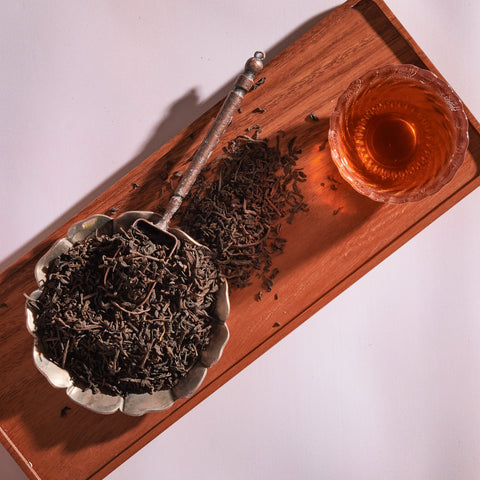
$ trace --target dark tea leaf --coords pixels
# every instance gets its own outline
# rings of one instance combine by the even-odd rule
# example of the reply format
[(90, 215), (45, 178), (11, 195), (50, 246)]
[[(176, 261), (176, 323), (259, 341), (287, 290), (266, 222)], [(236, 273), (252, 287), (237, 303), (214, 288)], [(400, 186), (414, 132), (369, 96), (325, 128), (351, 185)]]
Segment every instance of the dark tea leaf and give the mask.
[[(281, 221), (285, 217), (289, 223), (299, 211), (308, 210), (299, 185), (306, 180), (306, 175), (296, 164), (301, 150), (295, 146), (295, 138), (288, 141), (286, 153), (281, 150), (279, 136), (275, 146), (270, 146), (267, 140), (255, 138), (261, 128), (258, 124), (246, 130), (255, 132), (254, 138), (244, 135), (236, 138), (224, 149), (225, 155), (214, 160), (211, 167), (198, 178), (178, 216), (181, 227), (198, 241), (212, 250), (221, 272), (233, 287), (244, 287), (249, 284), (253, 273), (258, 272), (263, 275), (270, 270), (273, 256), (283, 252), (286, 240), (280, 237)], [(264, 286), (270, 291), (273, 285), (273, 278), (277, 272), (273, 276), (265, 277)]]
[(219, 275), (208, 250), (184, 241), (171, 257), (165, 246), (155, 244), (145, 235), (137, 230), (129, 230), (109, 236), (91, 236), (54, 260), (49, 267), (40, 298), (29, 306), (37, 312), (36, 333), (39, 340), (39, 347), (46, 357), (69, 372), (77, 386), (114, 395), (151, 392), (170, 388), (192, 368), (201, 352), (208, 344), (214, 316), (214, 310), (219, 281)]

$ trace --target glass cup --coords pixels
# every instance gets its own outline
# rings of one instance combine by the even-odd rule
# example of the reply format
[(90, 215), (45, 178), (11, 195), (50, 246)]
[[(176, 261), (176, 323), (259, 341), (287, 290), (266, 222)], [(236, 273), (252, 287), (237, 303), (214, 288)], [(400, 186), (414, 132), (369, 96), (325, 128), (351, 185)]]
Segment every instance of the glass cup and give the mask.
[(437, 192), (452, 179), (463, 162), (468, 144), (468, 121), (459, 98), (448, 85), (431, 72), (412, 65), (399, 64), (386, 66), (369, 72), (353, 82), (340, 97), (330, 119), (329, 141), (332, 157), (341, 175), (358, 192), (379, 202), (400, 203), (418, 201)]

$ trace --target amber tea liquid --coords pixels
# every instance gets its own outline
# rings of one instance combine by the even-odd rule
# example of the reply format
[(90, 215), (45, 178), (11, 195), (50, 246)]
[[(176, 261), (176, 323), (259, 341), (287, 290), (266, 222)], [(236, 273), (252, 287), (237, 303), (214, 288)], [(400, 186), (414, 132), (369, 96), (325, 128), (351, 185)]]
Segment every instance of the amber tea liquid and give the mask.
[(455, 131), (451, 124), (451, 112), (447, 104), (425, 85), (404, 79), (391, 83), (385, 83), (365, 92), (356, 101), (347, 119), (347, 134), (344, 140), (347, 144), (350, 165), (362, 179), (373, 188), (399, 191), (411, 189), (428, 181), (429, 177), (434, 177), (452, 153)]

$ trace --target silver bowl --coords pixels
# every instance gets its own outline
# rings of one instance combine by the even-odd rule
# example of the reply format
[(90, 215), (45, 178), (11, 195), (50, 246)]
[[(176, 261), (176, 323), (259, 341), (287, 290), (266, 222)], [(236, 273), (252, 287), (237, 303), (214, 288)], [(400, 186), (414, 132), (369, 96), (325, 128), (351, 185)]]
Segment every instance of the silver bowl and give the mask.
[[(45, 357), (39, 348), (39, 340), (36, 334), (35, 322), (36, 318), (35, 312), (26, 305), (27, 328), (34, 338), (33, 357), (36, 367), (54, 387), (66, 389), (67, 396), (77, 403), (97, 413), (108, 414), (120, 411), (128, 415), (139, 416), (149, 412), (160, 411), (170, 408), (177, 399), (191, 396), (199, 387), (204, 379), (208, 369), (219, 360), (230, 335), (226, 323), (230, 309), (227, 283), (223, 282), (218, 290), (215, 311), (216, 321), (207, 347), (200, 355), (195, 364), (187, 374), (179, 380), (172, 389), (140, 394), (128, 394), (124, 396), (116, 396), (99, 393), (95, 393), (90, 389), (82, 389), (75, 385), (69, 373)], [(42, 285), (46, 279), (45, 268), (56, 258), (76, 244), (97, 231), (99, 235), (115, 233), (130, 226), (140, 217), (155, 223), (161, 218), (157, 213), (142, 211), (131, 211), (114, 218), (104, 215), (94, 215), (71, 226), (66, 237), (57, 241), (35, 266), (35, 277), (39, 288), (30, 295), (31, 300), (37, 300), (42, 292)], [(187, 241), (200, 246), (201, 245), (179, 229), (171, 228), (170, 232), (182, 241)]]

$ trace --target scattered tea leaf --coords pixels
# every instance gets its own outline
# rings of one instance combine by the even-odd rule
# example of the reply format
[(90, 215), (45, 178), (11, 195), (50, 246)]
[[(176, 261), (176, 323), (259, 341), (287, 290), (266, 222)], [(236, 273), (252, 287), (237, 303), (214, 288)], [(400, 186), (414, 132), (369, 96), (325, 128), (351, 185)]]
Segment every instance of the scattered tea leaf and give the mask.
[(67, 416), (68, 410), (72, 409), (71, 408), (67, 406), (66, 406), (62, 408), (60, 415), (61, 418), (62, 416), (62, 418)]
[(258, 89), (257, 88), (265, 83), (266, 77), (262, 77), (256, 82), (254, 84), (251, 89), (252, 90)]
[(340, 184), (341, 184), (341, 182), (335, 179), (332, 175), (328, 175), (327, 178), (329, 180), (335, 183)]

